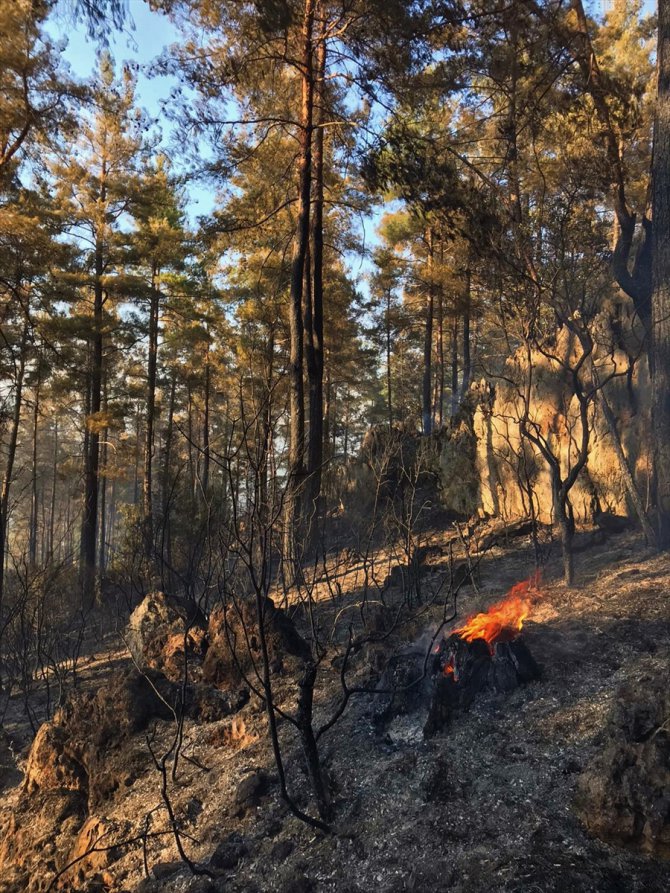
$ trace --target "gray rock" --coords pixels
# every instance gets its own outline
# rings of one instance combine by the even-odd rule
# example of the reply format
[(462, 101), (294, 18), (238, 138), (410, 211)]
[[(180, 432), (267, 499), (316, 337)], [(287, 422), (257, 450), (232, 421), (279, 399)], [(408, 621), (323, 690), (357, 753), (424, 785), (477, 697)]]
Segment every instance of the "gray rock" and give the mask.
[(170, 877), (185, 869), (184, 863), (180, 861), (173, 861), (169, 862), (158, 863), (153, 866), (151, 870), (153, 877), (157, 880), (161, 880), (165, 878)]
[(248, 852), (248, 848), (244, 839), (240, 834), (233, 832), (218, 845), (210, 860), (211, 867), (220, 870), (230, 870), (234, 869)]
[(236, 804), (242, 806), (248, 806), (255, 805), (260, 799), (267, 789), (268, 781), (267, 777), (262, 770), (255, 770), (241, 780), (238, 785), (236, 790), (234, 799)]
[(284, 840), (276, 843), (271, 850), (271, 858), (276, 862), (280, 863), (286, 860), (294, 850), (294, 845), (292, 841), (288, 840)]
[(147, 645), (160, 629), (179, 623), (180, 618), (176, 610), (170, 606), (166, 595), (161, 592), (154, 592), (147, 595), (130, 616), (125, 637), (126, 644), (135, 663), (141, 668), (147, 667), (145, 653)]

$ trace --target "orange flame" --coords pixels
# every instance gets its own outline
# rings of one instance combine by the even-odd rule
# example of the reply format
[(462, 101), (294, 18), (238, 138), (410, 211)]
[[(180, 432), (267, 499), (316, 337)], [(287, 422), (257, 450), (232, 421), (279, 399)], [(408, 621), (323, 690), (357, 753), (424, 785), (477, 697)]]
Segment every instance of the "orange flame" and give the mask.
[(539, 570), (527, 580), (515, 584), (504, 599), (493, 605), (486, 612), (470, 616), (464, 625), (453, 632), (470, 643), (476, 639), (484, 639), (491, 648), (497, 641), (509, 641), (517, 636), (530, 613), (533, 601), (529, 593), (539, 585)]

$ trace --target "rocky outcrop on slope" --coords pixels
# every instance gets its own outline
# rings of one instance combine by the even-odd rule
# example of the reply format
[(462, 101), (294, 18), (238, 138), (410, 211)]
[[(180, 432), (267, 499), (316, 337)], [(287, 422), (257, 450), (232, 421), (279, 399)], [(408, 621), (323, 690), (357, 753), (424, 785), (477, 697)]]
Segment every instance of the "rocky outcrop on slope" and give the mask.
[[(529, 426), (547, 442), (565, 472), (573, 464), (581, 433), (578, 403), (566, 368), (576, 365), (577, 349), (567, 329), (558, 330), (552, 356), (533, 350), (528, 358), (522, 350), (508, 360), (502, 376), (474, 383), (463, 410), (446, 429), (440, 456), (442, 501), (447, 508), (469, 516), (477, 514), (511, 520), (529, 516), (529, 484), (534, 489), (534, 508), (540, 522), (550, 523), (553, 502), (550, 472), (544, 457), (520, 432), (520, 422), (527, 412)], [(631, 354), (616, 344), (608, 344), (612, 333), (603, 335), (603, 346), (596, 351), (595, 364), (610, 408), (617, 424), (617, 435), (640, 492), (645, 493), (650, 467), (650, 392), (648, 366), (645, 354), (639, 355), (639, 347)], [(628, 513), (627, 495), (611, 434), (597, 396), (590, 405), (588, 461), (570, 494), (576, 520), (592, 522), (594, 510), (624, 516)], [(523, 395), (530, 377), (529, 404), (526, 408)]]
[(172, 681), (179, 681), (183, 678), (185, 656), (188, 663), (188, 675), (191, 680), (198, 679), (207, 646), (206, 633), (206, 620), (196, 605), (172, 598), (161, 592), (152, 592), (147, 595), (130, 616), (125, 637), (126, 644), (136, 666), (140, 669), (158, 670)]
[[(233, 688), (240, 685), (250, 673), (258, 682), (257, 672), (260, 668), (262, 657), (260, 633), (256, 606), (245, 600), (215, 608), (210, 615), (207, 633), (208, 646), (202, 669), (203, 681), (221, 688)], [(302, 662), (310, 659), (311, 653), (308, 645), (298, 632), (293, 622), (283, 610), (277, 608), (271, 599), (265, 598), (264, 603), (264, 629), (271, 669), (274, 673), (297, 669)]]

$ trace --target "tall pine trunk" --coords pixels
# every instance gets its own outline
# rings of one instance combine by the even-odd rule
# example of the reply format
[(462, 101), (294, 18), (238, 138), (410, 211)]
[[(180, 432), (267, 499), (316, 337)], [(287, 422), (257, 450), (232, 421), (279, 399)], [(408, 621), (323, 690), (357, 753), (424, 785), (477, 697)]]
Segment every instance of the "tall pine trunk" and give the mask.
[(283, 575), (288, 586), (294, 581), (300, 559), (299, 544), (301, 537), (301, 522), (299, 504), (303, 488), (305, 474), (304, 453), (305, 441), (303, 321), (303, 284), (310, 228), (310, 212), (312, 161), (313, 99), (313, 35), (315, 0), (305, 0), (302, 34), (301, 69), (302, 76), (298, 176), (298, 210), (291, 271), (289, 318), (290, 334), (290, 385), (289, 392), (290, 424), (287, 489), (285, 499)]
[(108, 535), (107, 526), (107, 472), (108, 450), (108, 429), (104, 428), (103, 439), (101, 446), (100, 454), (99, 497), (99, 510), (98, 557), (97, 568), (99, 581), (104, 577), (107, 558), (107, 539)]
[(158, 329), (160, 294), (157, 283), (158, 269), (154, 262), (152, 269), (149, 315), (146, 404), (146, 426), (144, 456), (143, 498), (143, 517), (144, 549), (146, 558), (152, 557), (154, 546), (154, 527), (152, 490), (155, 413), (156, 381), (157, 373)]
[(670, 548), (670, 4), (669, 0), (658, 0), (658, 93), (654, 132), (652, 172), (653, 225), (651, 369), (652, 367), (652, 422), (654, 461), (655, 494), (658, 522), (658, 544), (663, 549)]
[(391, 320), (391, 301), (392, 293), (389, 288), (386, 293), (386, 355), (387, 402), (387, 406), (389, 426), (390, 431), (393, 426), (393, 404), (392, 381), (392, 343)]
[(11, 489), (21, 416), (29, 326), (27, 318), (24, 323), (19, 350), (19, 355), (14, 388), (14, 402), (3, 479), (2, 490), (0, 494), (0, 608), (2, 608), (4, 593), (6, 555), (7, 547), (8, 523)]
[(309, 482), (308, 493), (308, 513), (313, 520), (310, 530), (312, 545), (317, 529), (317, 521), (320, 508), (323, 459), (323, 417), (324, 331), (323, 308), (323, 267), (324, 149), (326, 43), (325, 33), (326, 24), (324, 19), (320, 31), (320, 37), (316, 55), (316, 87), (315, 94), (317, 105), (314, 156), (312, 236), (312, 250), (311, 254), (312, 268), (310, 349), (308, 355), (309, 413), (309, 432), (307, 453), (308, 459), (307, 470)]
[[(97, 566), (98, 578), (101, 582), (105, 572), (107, 555), (106, 547), (107, 541), (107, 471), (109, 430), (107, 426), (103, 430), (100, 452), (99, 487), (99, 503), (98, 514), (99, 518), (98, 549), (98, 562)], [(108, 404), (107, 399), (107, 381), (105, 376), (103, 387), (103, 400), (102, 404), (103, 414), (107, 417)]]
[(103, 338), (103, 319), (104, 293), (102, 277), (104, 270), (104, 249), (102, 239), (98, 236), (95, 247), (95, 266), (94, 299), (89, 402), (89, 416), (86, 420), (88, 432), (85, 460), (85, 490), (81, 540), (81, 572), (82, 602), (85, 607), (91, 607), (95, 600), (96, 576), (96, 558), (98, 518), (99, 460), (100, 439), (98, 427), (102, 396)]
[(40, 400), (40, 380), (38, 371), (38, 379), (35, 387), (33, 415), (32, 458), (31, 481), (31, 506), (29, 532), (29, 563), (32, 568), (37, 566), (38, 536), (38, 511), (39, 507), (38, 498), (38, 443)]
[(57, 489), (59, 436), (58, 418), (56, 417), (54, 421), (53, 449), (52, 466), (52, 479), (50, 499), (49, 524), (47, 554), (48, 561), (54, 558), (55, 538)]
[(461, 387), (461, 402), (465, 396), (470, 386), (472, 372), (471, 365), (471, 338), (470, 334), (471, 322), (471, 270), (468, 268), (465, 273), (465, 293), (463, 311), (463, 367)]
[(201, 482), (203, 499), (207, 503), (210, 480), (210, 412), (211, 390), (211, 367), (209, 353), (209, 339), (206, 350), (205, 367), (204, 390), (204, 401), (202, 431), (202, 445), (203, 467)]
[(458, 410), (459, 400), (458, 371), (459, 359), (458, 343), (459, 327), (459, 319), (457, 313), (454, 313), (451, 343), (451, 410), (450, 414), (453, 419)]
[(432, 433), (432, 421), (433, 417), (432, 406), (432, 358), (433, 336), (434, 304), (433, 259), (433, 236), (432, 229), (428, 230), (428, 264), (429, 280), (426, 295), (424, 343), (424, 362), (422, 386), (422, 412), (423, 432), (426, 437)]
[(171, 476), (170, 472), (171, 466), (174, 419), (176, 396), (176, 377), (173, 373), (170, 388), (170, 393), (168, 407), (168, 414), (165, 435), (161, 490), (162, 534), (161, 553), (163, 564), (167, 564), (169, 573), (172, 565), (171, 530)]

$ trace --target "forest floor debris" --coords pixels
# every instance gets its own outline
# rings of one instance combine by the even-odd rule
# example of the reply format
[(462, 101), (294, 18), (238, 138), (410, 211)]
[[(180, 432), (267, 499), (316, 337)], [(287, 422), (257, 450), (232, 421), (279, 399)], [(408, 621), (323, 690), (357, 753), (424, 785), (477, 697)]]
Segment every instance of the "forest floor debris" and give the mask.
[[(647, 551), (637, 533), (625, 533), (578, 555), (578, 586), (569, 590), (559, 581), (558, 557), (549, 561), (536, 610), (524, 629), (524, 638), (542, 668), (542, 678), (505, 695), (485, 694), (467, 712), (429, 740), (423, 737), (418, 717), (401, 716), (380, 736), (375, 729), (370, 695), (353, 699), (343, 718), (323, 739), (323, 756), (335, 804), (334, 835), (315, 832), (290, 815), (280, 798), (262, 705), (254, 697), (233, 717), (206, 724), (185, 720), (182, 761), (168, 789), (190, 859), (209, 868), (214, 877), (193, 877), (178, 857), (160, 794), (161, 780), (147, 749), (145, 733), (130, 735), (125, 745), (134, 768), (128, 782), (67, 835), (42, 841), (42, 852), (14, 851), (1, 871), (1, 893), (47, 890), (55, 863), (62, 865), (67, 855), (56, 851), (59, 845), (78, 855), (93, 826), (108, 828), (114, 856), (89, 860), (93, 874), (64, 873), (57, 889), (125, 892), (230, 890), (234, 893), (307, 891), (348, 893), (447, 890), (457, 893), (542, 891), (660, 893), (670, 888), (670, 863), (590, 837), (574, 809), (578, 781), (604, 747), (609, 718), (620, 688), (667, 676), (670, 659), (670, 569), (665, 558)], [(532, 550), (527, 538), (496, 546), (482, 563), (480, 592), (461, 592), (458, 621), (496, 600), (532, 570)], [(282, 725), (289, 782), (301, 808), (311, 808), (299, 744)], [(0, 821), (4, 838), (15, 835), (20, 786), (4, 792)], [(326, 714), (329, 701), (338, 697), (338, 669), (325, 660), (320, 671), (333, 682), (321, 687), (316, 709)], [(150, 730), (154, 754), (168, 751), (174, 731), (170, 722), (158, 721)], [(277, 693), (290, 707), (294, 692), (287, 677)], [(24, 840), (36, 844), (41, 829), (34, 827)], [(430, 542), (447, 543), (438, 530)], [(105, 676), (98, 674), (94, 684), (105, 685)], [(51, 848), (51, 870), (43, 854)]]

